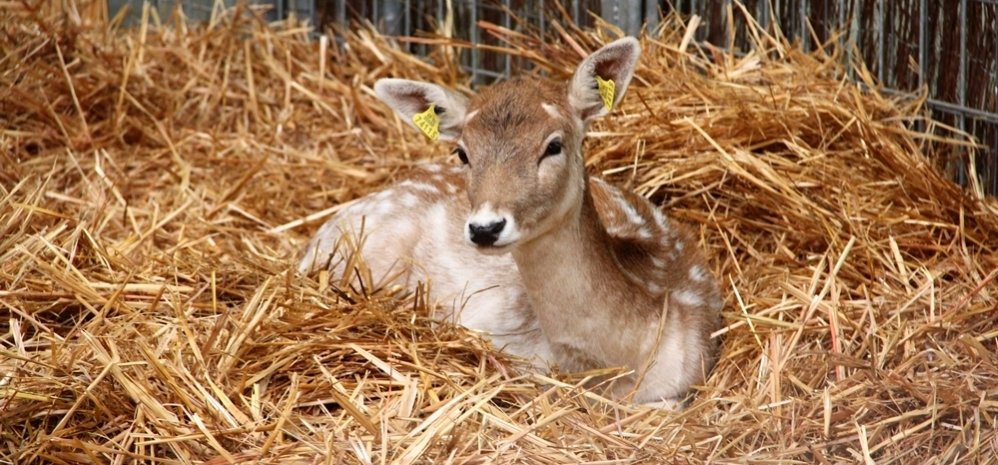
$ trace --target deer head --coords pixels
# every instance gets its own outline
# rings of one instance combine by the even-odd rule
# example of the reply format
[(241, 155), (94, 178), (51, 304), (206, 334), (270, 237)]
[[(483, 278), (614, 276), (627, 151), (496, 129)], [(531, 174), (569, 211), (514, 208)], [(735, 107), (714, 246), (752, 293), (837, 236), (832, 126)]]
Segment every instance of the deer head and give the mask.
[(407, 122), (431, 138), (452, 141), (455, 153), (466, 166), (471, 213), (465, 225), (465, 237), (485, 252), (505, 252), (520, 243), (529, 241), (563, 224), (579, 212), (587, 187), (587, 180), (581, 148), (587, 125), (607, 113), (621, 100), (629, 85), (641, 49), (635, 38), (623, 38), (607, 45), (584, 59), (569, 82), (557, 82), (535, 78), (517, 78), (495, 85), (468, 99), (458, 93), (430, 83), (393, 79), (380, 79), (374, 87), (376, 94)]

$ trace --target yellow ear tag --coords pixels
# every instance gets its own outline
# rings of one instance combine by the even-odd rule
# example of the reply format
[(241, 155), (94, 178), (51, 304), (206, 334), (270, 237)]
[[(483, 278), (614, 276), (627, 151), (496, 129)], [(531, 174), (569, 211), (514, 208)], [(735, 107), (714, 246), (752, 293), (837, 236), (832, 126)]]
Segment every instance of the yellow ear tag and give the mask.
[(421, 113), (415, 114), (412, 118), (414, 123), (427, 137), (433, 141), (437, 140), (439, 136), (440, 121), (435, 109), (435, 105), (431, 104), (427, 110)]
[(615, 82), (611, 79), (604, 80), (599, 76), (595, 77), (598, 87), (598, 91), (606, 109), (608, 110), (612, 109), (615, 93)]

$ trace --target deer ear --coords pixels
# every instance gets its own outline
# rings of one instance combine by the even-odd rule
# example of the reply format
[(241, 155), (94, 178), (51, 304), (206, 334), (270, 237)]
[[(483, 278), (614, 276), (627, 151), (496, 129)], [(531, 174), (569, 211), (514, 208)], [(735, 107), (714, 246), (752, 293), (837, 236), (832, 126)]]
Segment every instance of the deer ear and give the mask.
[(434, 84), (401, 79), (380, 79), (375, 84), (374, 89), (377, 96), (388, 105), (405, 121), (431, 139), (453, 140), (459, 137), (462, 131), (467, 107), (467, 99), (462, 95)]
[(621, 100), (627, 89), (640, 55), (640, 44), (634, 37), (625, 37), (606, 45), (590, 55), (580, 64), (570, 83), (568, 99), (573, 109), (582, 120), (587, 122), (606, 114)]

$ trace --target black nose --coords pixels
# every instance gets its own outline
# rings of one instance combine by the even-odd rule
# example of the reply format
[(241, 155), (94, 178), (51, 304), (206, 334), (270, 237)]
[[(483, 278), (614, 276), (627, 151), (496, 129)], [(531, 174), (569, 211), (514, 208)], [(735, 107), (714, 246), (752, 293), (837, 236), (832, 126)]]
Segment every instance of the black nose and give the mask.
[(471, 241), (478, 245), (485, 246), (493, 245), (497, 240), (506, 223), (506, 219), (501, 219), (498, 221), (483, 225), (479, 225), (474, 223), (469, 223), (469, 228)]

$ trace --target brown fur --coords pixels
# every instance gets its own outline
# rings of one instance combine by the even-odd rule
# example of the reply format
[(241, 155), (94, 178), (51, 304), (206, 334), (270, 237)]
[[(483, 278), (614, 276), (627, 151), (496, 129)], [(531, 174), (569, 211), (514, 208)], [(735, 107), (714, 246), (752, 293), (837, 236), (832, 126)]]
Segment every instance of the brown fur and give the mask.
[[(667, 325), (678, 325), (696, 334), (703, 347), (691, 349), (692, 364), (711, 367), (716, 347), (708, 335), (719, 327), (720, 296), (715, 280), (692, 281), (690, 268), (697, 267), (707, 273), (707, 265), (686, 227), (670, 222), (660, 226), (651, 204), (633, 193), (610, 190), (606, 184), (586, 178), (581, 152), (583, 123), (572, 116), (564, 84), (534, 79), (517, 79), (491, 87), (470, 101), (470, 117), (459, 140), (470, 160), (469, 196), (473, 210), (485, 203), (510, 211), (527, 236), (511, 249), (544, 332), (551, 337), (560, 359), (572, 369), (620, 365), (637, 369), (650, 355), (638, 340), (620, 337), (624, 334), (646, 334), (645, 328), (659, 321), (664, 308), (669, 310)], [(547, 136), (561, 130), (565, 154), (556, 176), (545, 176), (539, 163)], [(573, 291), (583, 298), (560, 295), (549, 281), (557, 279), (564, 284), (579, 280)], [(557, 208), (563, 199), (572, 199), (576, 184), (585, 186), (563, 211)], [(555, 118), (541, 106), (542, 102), (556, 107), (561, 117)], [(665, 298), (681, 291), (686, 299), (672, 297), (666, 306)], [(549, 250), (559, 250), (563, 256), (550, 256)], [(606, 331), (611, 324), (616, 330)]]
[[(438, 289), (461, 293), (467, 284), (493, 287), (492, 293), (454, 314), (455, 321), (489, 331), (494, 341), (503, 339), (512, 352), (571, 370), (622, 365), (635, 371), (612, 390), (618, 397), (632, 392), (636, 401), (675, 405), (712, 365), (717, 344), (709, 335), (720, 326), (721, 295), (695, 240), (686, 228), (669, 220), (645, 199), (587, 176), (581, 147), (587, 123), (609, 112), (626, 92), (640, 51), (637, 41), (627, 38), (612, 42), (585, 59), (569, 83), (527, 77), (514, 79), (494, 86), (469, 99), (433, 84), (393, 79), (379, 80), (374, 91), (408, 121), (432, 104), (442, 109), (440, 138), (452, 141), (468, 160), (462, 180), (439, 174), (446, 168), (434, 167), (409, 188), (434, 194), (420, 197), (425, 204), (411, 206), (416, 215), (400, 216), (390, 194), (345, 212), (336, 221), (357, 225), (370, 208), (381, 228), (372, 235), (376, 244), (413, 243), (413, 248), (369, 249), (379, 256), (397, 254), (423, 268), (418, 278), (435, 281)], [(326, 228), (316, 238), (300, 268), (306, 270), (337, 241), (334, 228)], [(597, 78), (616, 82), (614, 98), (606, 104), (596, 88)], [(413, 204), (412, 192), (393, 190), (404, 201)], [(396, 240), (396, 230), (419, 236), (411, 240)], [(490, 242), (473, 235), (494, 227)], [(510, 334), (522, 330), (530, 332), (525, 338)], [(643, 383), (637, 381), (647, 368)]]

